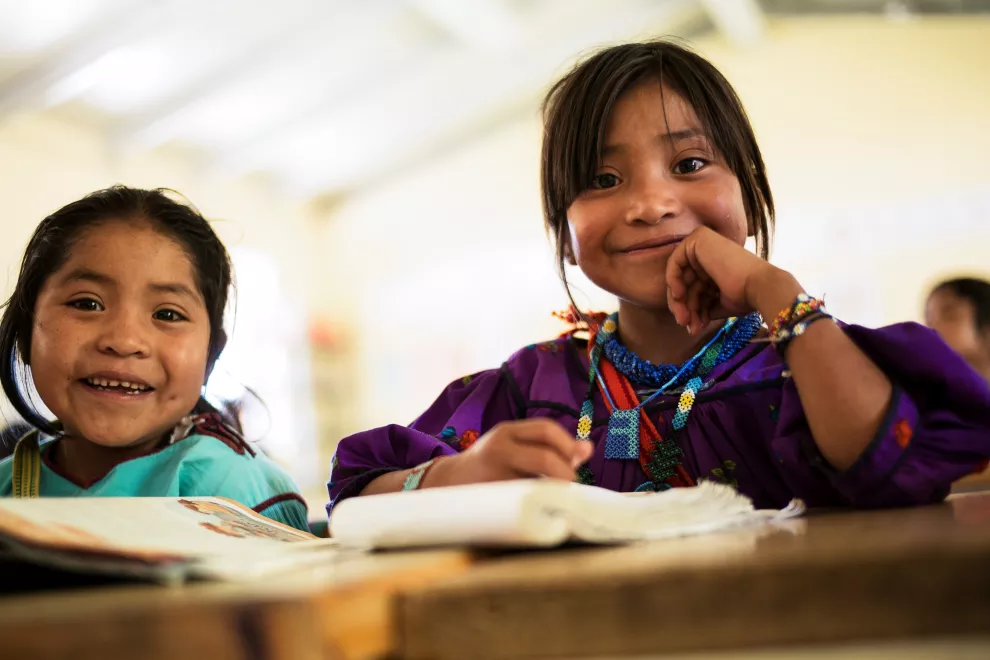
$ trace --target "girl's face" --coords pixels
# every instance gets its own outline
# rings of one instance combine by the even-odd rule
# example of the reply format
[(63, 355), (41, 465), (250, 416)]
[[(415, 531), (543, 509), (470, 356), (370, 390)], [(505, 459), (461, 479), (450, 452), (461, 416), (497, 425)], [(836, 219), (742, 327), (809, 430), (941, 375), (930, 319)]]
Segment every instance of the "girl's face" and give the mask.
[(925, 317), (926, 325), (935, 330), (950, 347), (970, 363), (976, 365), (984, 365), (990, 358), (990, 349), (986, 336), (979, 332), (976, 321), (976, 311), (972, 301), (959, 296), (947, 289), (938, 289), (931, 294), (926, 304)]
[(739, 181), (710, 144), (692, 107), (679, 95), (654, 79), (646, 79), (621, 96), (616, 103), (607, 126), (602, 161), (591, 188), (581, 194), (568, 208), (567, 217), (572, 258), (593, 283), (624, 301), (645, 308), (666, 309), (665, 267), (674, 247), (697, 227), (706, 226), (742, 245), (749, 232)]
[(194, 408), (205, 380), (210, 328), (206, 306), (195, 281), (194, 268), (185, 249), (144, 222), (112, 220), (85, 231), (73, 246), (66, 263), (49, 277), (36, 300), (30, 359), (31, 373), (41, 399), (64, 425), (65, 433), (107, 447), (125, 447), (157, 441)]

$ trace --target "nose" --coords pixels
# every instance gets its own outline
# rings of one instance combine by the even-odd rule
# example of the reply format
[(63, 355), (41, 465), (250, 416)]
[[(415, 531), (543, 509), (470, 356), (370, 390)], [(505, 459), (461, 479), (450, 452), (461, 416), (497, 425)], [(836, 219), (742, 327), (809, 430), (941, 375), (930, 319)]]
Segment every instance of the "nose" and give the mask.
[(640, 178), (642, 179), (629, 188), (629, 200), (625, 219), (628, 224), (637, 224), (656, 225), (666, 220), (675, 218), (682, 212), (683, 206), (678, 194), (678, 188), (676, 183), (661, 175), (655, 175)]
[(148, 336), (149, 324), (143, 319), (143, 315), (124, 310), (106, 315), (106, 322), (99, 337), (98, 344), (99, 350), (105, 354), (123, 357), (147, 357), (150, 352), (150, 344)]

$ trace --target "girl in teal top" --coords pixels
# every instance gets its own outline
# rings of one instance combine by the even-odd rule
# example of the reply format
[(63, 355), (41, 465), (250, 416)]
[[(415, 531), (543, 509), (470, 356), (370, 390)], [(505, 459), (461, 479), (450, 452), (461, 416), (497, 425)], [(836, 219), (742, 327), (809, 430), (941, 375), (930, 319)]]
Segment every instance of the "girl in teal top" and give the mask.
[[(0, 496), (220, 496), (233, 499), (272, 519), (306, 531), (306, 506), (291, 478), (272, 462), (252, 449), (230, 423), (200, 395), (227, 338), (222, 325), (231, 279), (230, 256), (208, 223), (193, 207), (172, 199), (162, 190), (143, 190), (118, 186), (91, 194), (56, 211), (39, 225), (27, 247), (16, 286), (0, 321), (0, 386), (17, 412), (36, 429), (19, 440), (14, 455), (0, 462)], [(29, 382), (57, 420), (53, 422), (37, 410), (27, 395)]]

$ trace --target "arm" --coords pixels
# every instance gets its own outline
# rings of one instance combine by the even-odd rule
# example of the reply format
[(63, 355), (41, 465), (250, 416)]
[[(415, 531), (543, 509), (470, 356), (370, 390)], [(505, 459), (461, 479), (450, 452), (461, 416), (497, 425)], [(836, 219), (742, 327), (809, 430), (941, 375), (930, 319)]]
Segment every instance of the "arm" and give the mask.
[[(887, 376), (846, 334), (837, 324), (825, 321), (810, 325), (804, 335), (793, 340), (787, 348), (787, 361), (815, 442), (823, 457), (837, 470), (845, 470), (853, 466), (877, 434), (892, 401), (893, 385)], [(783, 309), (788, 308), (803, 290), (794, 277), (785, 271), (771, 266), (750, 280), (751, 291), (746, 294), (765, 319), (772, 319)]]
[(411, 469), (433, 458), (455, 455), (497, 422), (516, 418), (519, 413), (514, 407), (499, 370), (492, 370), (450, 383), (427, 411), (408, 427), (391, 425), (355, 434), (340, 441), (333, 460), (328, 488), (330, 499), (328, 511), (341, 499), (358, 495), (398, 491)]
[[(770, 440), (774, 454), (791, 456), (795, 474), (811, 466), (819, 476), (826, 476), (843, 501), (853, 506), (889, 506), (933, 502), (944, 498), (952, 481), (978, 468), (990, 453), (990, 390), (985, 382), (932, 332), (913, 323), (874, 330), (819, 321), (790, 343), (785, 353), (792, 377), (784, 387), (777, 433)], [(698, 334), (710, 320), (757, 310), (768, 320), (792, 305), (801, 288), (794, 277), (757, 257), (738, 244), (706, 228), (699, 228), (676, 248), (667, 263), (668, 305), (678, 323)]]
[(498, 371), (490, 371), (451, 384), (428, 410), (409, 427), (393, 425), (356, 434), (340, 441), (333, 463), (329, 488), (331, 510), (335, 503), (347, 497), (399, 491), (413, 468), (431, 459), (449, 457), (435, 463), (424, 475), (419, 487), (461, 484), (543, 475), (573, 480), (575, 468), (591, 453), (590, 443), (576, 443), (573, 436), (557, 423), (546, 419), (523, 419), (527, 414), (522, 398), (529, 395), (535, 372), (542, 372), (544, 388), (550, 372), (566, 383), (565, 355), (562, 351), (541, 351), (531, 347), (518, 352)]

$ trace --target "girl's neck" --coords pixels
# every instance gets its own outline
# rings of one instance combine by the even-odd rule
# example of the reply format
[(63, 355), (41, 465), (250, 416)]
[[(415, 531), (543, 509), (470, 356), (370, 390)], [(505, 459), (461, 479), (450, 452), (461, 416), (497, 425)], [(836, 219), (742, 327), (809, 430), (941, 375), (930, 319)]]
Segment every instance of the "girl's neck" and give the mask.
[(127, 460), (151, 453), (161, 442), (161, 438), (142, 441), (136, 444), (123, 447), (109, 447), (96, 444), (80, 437), (66, 434), (62, 436), (53, 448), (52, 462), (57, 465), (61, 472), (77, 483), (92, 483), (102, 478), (115, 466)]
[(697, 352), (718, 330), (722, 325), (722, 321), (712, 321), (704, 330), (700, 336), (692, 336), (684, 327), (677, 324), (672, 314), (666, 310), (662, 311), (644, 308), (620, 301), (619, 306), (619, 338), (623, 345), (639, 357), (656, 365), (663, 364), (680, 364), (694, 356)]

